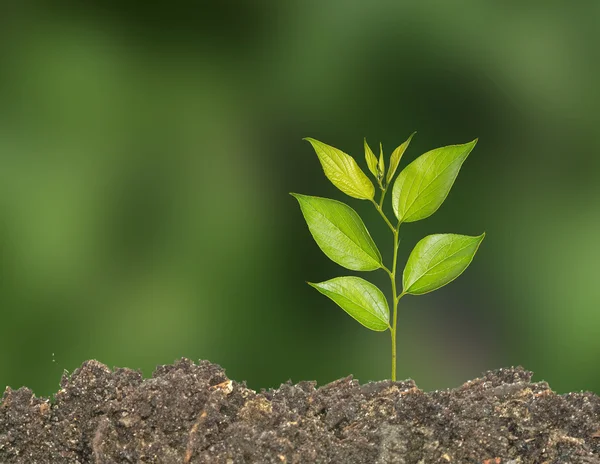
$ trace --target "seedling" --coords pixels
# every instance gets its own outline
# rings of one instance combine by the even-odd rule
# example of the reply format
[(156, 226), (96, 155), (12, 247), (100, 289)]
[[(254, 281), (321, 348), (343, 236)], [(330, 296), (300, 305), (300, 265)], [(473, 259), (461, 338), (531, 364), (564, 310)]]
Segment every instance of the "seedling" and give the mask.
[(398, 301), (406, 294), (421, 295), (437, 289), (456, 279), (470, 264), (485, 235), (471, 236), (452, 234), (433, 234), (420, 240), (410, 254), (402, 275), (402, 291), (398, 292), (396, 280), (400, 225), (430, 217), (445, 200), (463, 163), (477, 143), (477, 139), (463, 145), (453, 145), (435, 149), (423, 154), (403, 169), (394, 182), (391, 195), (393, 211), (397, 220), (394, 225), (383, 210), (384, 199), (405, 151), (415, 133), (392, 152), (386, 174), (382, 144), (378, 159), (364, 139), (366, 163), (381, 192), (379, 201), (375, 200), (375, 187), (351, 156), (338, 149), (311, 138), (305, 138), (313, 147), (320, 161), (326, 176), (338, 189), (353, 198), (371, 201), (393, 234), (393, 254), (391, 267), (384, 265), (381, 254), (363, 222), (355, 210), (344, 203), (331, 199), (292, 193), (299, 203), (309, 229), (318, 246), (331, 260), (348, 269), (358, 271), (384, 270), (390, 276), (392, 295), (392, 321), (390, 326), (390, 311), (388, 303), (382, 291), (370, 282), (355, 276), (337, 277), (327, 281), (309, 284), (334, 302), (365, 327), (375, 331), (390, 330), (392, 350), (391, 378), (396, 381), (396, 342)]

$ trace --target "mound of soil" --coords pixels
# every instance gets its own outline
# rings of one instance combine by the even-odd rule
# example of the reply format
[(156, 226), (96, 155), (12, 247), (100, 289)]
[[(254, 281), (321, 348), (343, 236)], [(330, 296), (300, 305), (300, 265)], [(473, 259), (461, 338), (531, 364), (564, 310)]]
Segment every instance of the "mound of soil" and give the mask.
[(279, 388), (258, 393), (226, 377), (223, 368), (205, 361), (196, 364), (184, 358), (173, 365), (158, 367), (151, 379), (144, 380), (139, 372), (126, 369), (111, 370), (97, 361), (87, 361), (71, 375), (63, 377), (60, 389), (53, 400), (35, 397), (29, 389), (5, 390), (0, 408), (0, 464), (79, 463), (159, 463), (163, 464), (314, 463), (481, 463), (486, 464), (549, 463), (577, 463), (600, 464), (600, 398), (592, 393), (554, 394), (545, 382), (531, 383), (531, 373), (520, 368), (502, 369), (488, 373), (453, 390), (422, 392), (412, 380), (398, 382), (384, 381), (361, 385), (350, 376), (316, 389), (315, 382), (285, 383)]

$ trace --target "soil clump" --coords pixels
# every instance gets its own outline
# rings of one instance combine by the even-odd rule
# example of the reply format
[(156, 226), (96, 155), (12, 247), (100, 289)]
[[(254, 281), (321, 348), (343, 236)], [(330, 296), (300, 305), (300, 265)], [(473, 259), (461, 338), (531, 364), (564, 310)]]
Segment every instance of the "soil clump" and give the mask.
[(221, 367), (204, 360), (196, 364), (186, 358), (171, 365), (158, 367), (151, 378), (145, 380), (139, 372), (121, 368), (112, 370), (97, 361), (88, 361), (61, 381), (61, 388), (52, 399), (38, 398), (28, 388), (6, 389), (0, 404), (0, 464), (110, 464), (114, 463), (209, 464), (271, 463), (276, 464), (332, 463), (347, 464), (424, 464), (435, 463), (530, 464), (570, 463), (600, 464), (600, 398), (592, 393), (555, 394), (545, 382), (531, 383), (532, 373), (518, 367), (491, 371), (452, 390), (422, 392), (412, 380), (371, 382), (363, 385), (349, 376), (318, 388), (314, 382), (286, 383), (277, 388), (258, 393), (227, 377)]

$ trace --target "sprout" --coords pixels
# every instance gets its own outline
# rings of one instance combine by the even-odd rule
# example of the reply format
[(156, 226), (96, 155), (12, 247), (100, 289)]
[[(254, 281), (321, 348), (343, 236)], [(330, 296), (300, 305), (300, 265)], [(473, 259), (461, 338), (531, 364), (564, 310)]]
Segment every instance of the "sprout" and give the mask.
[(390, 330), (392, 346), (391, 380), (396, 380), (396, 338), (398, 301), (406, 294), (419, 295), (433, 291), (456, 279), (470, 264), (485, 235), (473, 236), (450, 234), (429, 235), (418, 242), (409, 256), (402, 275), (402, 291), (397, 290), (397, 259), (400, 225), (430, 217), (444, 202), (464, 162), (477, 143), (477, 139), (465, 144), (448, 146), (432, 150), (420, 156), (401, 171), (392, 187), (392, 205), (396, 220), (394, 225), (383, 210), (384, 199), (403, 155), (414, 134), (392, 152), (386, 177), (383, 150), (380, 143), (380, 155), (378, 160), (364, 139), (366, 165), (378, 184), (381, 194), (379, 201), (375, 200), (375, 186), (353, 158), (340, 150), (311, 138), (304, 139), (311, 143), (320, 161), (326, 177), (341, 191), (354, 198), (371, 202), (392, 232), (393, 238), (392, 266), (386, 266), (376, 245), (358, 213), (349, 206), (336, 200), (292, 193), (297, 200), (312, 236), (319, 247), (331, 260), (348, 269), (358, 271), (384, 270), (390, 277), (392, 293), (390, 306), (382, 291), (370, 282), (355, 276), (338, 277), (322, 282), (309, 284), (334, 302), (365, 327), (375, 331)]

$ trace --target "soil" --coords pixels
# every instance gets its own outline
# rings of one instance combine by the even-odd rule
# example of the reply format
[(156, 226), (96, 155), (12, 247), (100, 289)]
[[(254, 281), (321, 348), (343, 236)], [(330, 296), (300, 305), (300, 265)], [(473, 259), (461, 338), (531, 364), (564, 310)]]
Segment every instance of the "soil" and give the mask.
[(235, 381), (229, 380), (222, 368), (207, 361), (197, 364), (184, 358), (173, 365), (158, 367), (150, 379), (143, 379), (141, 373), (128, 369), (111, 369), (96, 361), (88, 361), (61, 382), (61, 388), (52, 399), (38, 398), (27, 388), (5, 390), (0, 408), (0, 464), (80, 463), (179, 463), (235, 464), (248, 463), (407, 463), (480, 463), (484, 464), (551, 463), (577, 463), (600, 464), (600, 398), (592, 393), (555, 394), (545, 382), (531, 383), (531, 373), (521, 368), (502, 369), (490, 372), (455, 389), (430, 392), (422, 392), (412, 380), (396, 382), (384, 381), (361, 385), (350, 376), (316, 389), (316, 382), (285, 383), (278, 388), (258, 393)]

